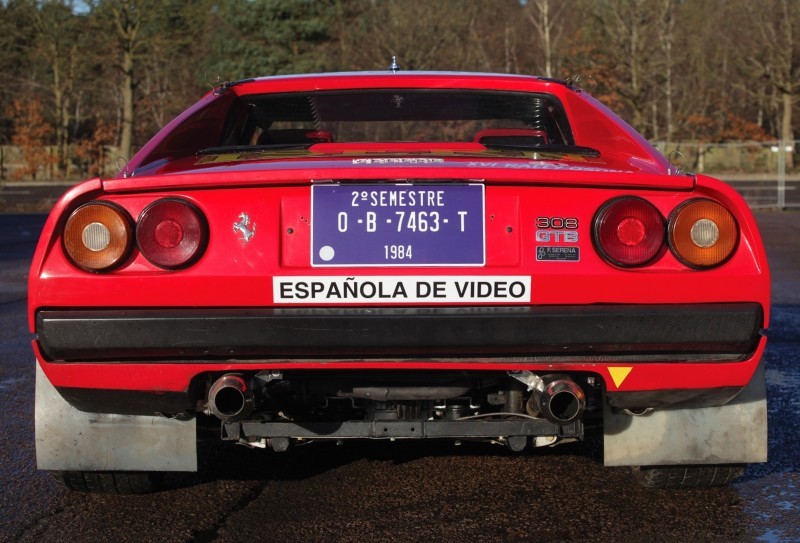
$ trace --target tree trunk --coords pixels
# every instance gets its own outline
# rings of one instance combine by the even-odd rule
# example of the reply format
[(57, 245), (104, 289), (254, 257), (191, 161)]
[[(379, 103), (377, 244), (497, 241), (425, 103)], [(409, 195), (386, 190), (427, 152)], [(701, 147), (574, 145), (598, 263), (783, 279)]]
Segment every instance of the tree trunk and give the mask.
[(54, 105), (56, 117), (55, 128), (55, 138), (57, 162), (57, 171), (62, 175), (66, 173), (66, 132), (64, 128), (63, 118), (64, 114), (64, 95), (61, 88), (60, 71), (57, 58), (53, 65), (53, 91)]
[(793, 168), (794, 164), (794, 155), (795, 151), (794, 146), (794, 135), (792, 127), (792, 119), (793, 95), (788, 92), (782, 92), (782, 107), (781, 138), (784, 145), (792, 147), (792, 151), (786, 153), (786, 168)]
[(552, 59), (551, 26), (549, 10), (549, 0), (545, 0), (540, 6), (542, 18), (543, 33), (542, 37), (545, 55), (545, 73), (546, 77), (553, 78)]
[(544, 75), (549, 78), (554, 77), (553, 72), (553, 39), (551, 33), (554, 23), (551, 19), (550, 14), (550, 7), (549, 0), (536, 0), (535, 4), (537, 13), (536, 15), (528, 11), (527, 16), (537, 32), (539, 39), (539, 45), (543, 51), (544, 55)]
[(122, 75), (123, 79), (121, 87), (122, 99), (122, 123), (120, 139), (120, 153), (122, 157), (129, 161), (131, 157), (133, 135), (134, 115), (134, 92), (135, 86), (133, 69), (134, 63), (132, 51), (124, 51), (122, 62)]

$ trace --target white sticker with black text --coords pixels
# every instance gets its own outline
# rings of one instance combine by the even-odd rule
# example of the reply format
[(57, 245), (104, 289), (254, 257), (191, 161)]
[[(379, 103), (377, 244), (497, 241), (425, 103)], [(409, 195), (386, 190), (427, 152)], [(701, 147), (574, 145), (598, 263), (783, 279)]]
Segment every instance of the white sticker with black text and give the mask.
[(364, 304), (428, 303), (432, 304), (451, 303), (529, 303), (531, 299), (531, 276), (275, 276), (273, 280), (273, 299), (276, 304)]

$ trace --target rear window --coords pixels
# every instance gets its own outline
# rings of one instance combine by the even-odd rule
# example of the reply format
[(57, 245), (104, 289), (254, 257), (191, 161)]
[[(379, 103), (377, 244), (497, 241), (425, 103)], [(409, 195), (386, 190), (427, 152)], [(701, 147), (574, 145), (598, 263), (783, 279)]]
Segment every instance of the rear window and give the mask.
[(171, 131), (136, 168), (136, 174), (147, 172), (169, 160), (192, 155), (231, 151), (246, 151), (299, 146), (307, 148), (319, 143), (428, 142), (433, 143), (474, 142), (495, 150), (545, 147), (551, 151), (589, 152), (588, 156), (596, 156), (596, 150), (577, 148), (560, 102), (551, 95), (536, 93), (441, 89), (359, 90), (279, 93), (236, 97), (230, 93), (192, 115)]
[(231, 110), (220, 145), (249, 145), (368, 142), (459, 142), (502, 143), (508, 140), (527, 145), (573, 145), (573, 138), (561, 106), (552, 96), (531, 93), (449, 90), (380, 90), (251, 95), (239, 98)]

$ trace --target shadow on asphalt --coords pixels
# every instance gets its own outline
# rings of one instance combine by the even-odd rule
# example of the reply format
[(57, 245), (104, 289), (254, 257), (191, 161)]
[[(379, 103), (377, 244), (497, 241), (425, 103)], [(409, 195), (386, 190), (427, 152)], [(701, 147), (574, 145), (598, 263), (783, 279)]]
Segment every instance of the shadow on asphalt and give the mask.
[(260, 449), (252, 449), (242, 446), (210, 439), (199, 442), (198, 451), (198, 473), (188, 474), (172, 473), (165, 478), (164, 489), (181, 488), (222, 480), (247, 481), (292, 481), (305, 480), (362, 461), (401, 465), (432, 458), (530, 458), (580, 458), (597, 465), (598, 469), (603, 469), (597, 439), (563, 444), (555, 447), (543, 447), (516, 453), (501, 445), (487, 443), (463, 441), (457, 446), (453, 440), (412, 440), (392, 442), (388, 440), (349, 440), (340, 445), (326, 441), (291, 447), (288, 451), (281, 453)]

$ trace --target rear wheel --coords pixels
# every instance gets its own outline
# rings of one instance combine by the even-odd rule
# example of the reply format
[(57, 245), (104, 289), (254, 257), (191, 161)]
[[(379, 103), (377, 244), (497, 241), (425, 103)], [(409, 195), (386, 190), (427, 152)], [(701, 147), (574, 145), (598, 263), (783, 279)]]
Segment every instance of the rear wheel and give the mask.
[(114, 494), (122, 495), (143, 494), (152, 492), (159, 488), (162, 479), (161, 474), (146, 472), (94, 472), (72, 471), (51, 472), (58, 482), (67, 489), (80, 492)]
[(705, 488), (723, 486), (739, 478), (744, 472), (744, 465), (736, 464), (722, 465), (640, 466), (632, 466), (632, 472), (635, 480), (642, 485), (649, 488)]

